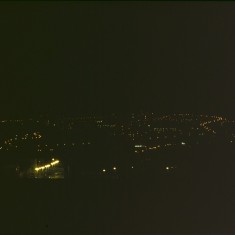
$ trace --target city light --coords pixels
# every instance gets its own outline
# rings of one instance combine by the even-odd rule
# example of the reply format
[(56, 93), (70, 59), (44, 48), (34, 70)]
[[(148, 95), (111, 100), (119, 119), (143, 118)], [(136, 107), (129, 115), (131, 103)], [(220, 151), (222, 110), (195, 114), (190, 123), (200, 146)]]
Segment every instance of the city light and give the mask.
[(135, 145), (136, 148), (142, 147), (146, 147), (143, 145)]
[(53, 166), (59, 163), (59, 160), (56, 160), (50, 164)]
[(45, 166), (37, 167), (36, 166), (35, 171), (43, 170), (51, 167), (52, 166), (53, 166), (59, 163), (59, 160), (56, 160), (54, 161), (49, 164), (43, 165)]

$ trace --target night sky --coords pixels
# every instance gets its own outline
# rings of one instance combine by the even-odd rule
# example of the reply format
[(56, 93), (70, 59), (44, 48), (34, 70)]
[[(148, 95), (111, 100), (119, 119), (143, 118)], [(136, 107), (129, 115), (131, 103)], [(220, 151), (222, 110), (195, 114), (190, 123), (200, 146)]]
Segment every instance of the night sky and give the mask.
[(226, 114), (235, 116), (235, 94), (234, 90), (235, 82), (235, 3), (231, 2), (181, 2), (134, 2), (101, 2), (97, 3), (75, 2), (50, 2), (0, 3), (0, 27), (1, 31), (0, 44), (0, 81), (1, 85), (0, 100), (0, 117), (10, 117), (31, 116), (41, 114), (64, 115), (79, 115), (85, 113), (101, 113), (135, 111), (141, 110), (159, 112), (190, 112)]

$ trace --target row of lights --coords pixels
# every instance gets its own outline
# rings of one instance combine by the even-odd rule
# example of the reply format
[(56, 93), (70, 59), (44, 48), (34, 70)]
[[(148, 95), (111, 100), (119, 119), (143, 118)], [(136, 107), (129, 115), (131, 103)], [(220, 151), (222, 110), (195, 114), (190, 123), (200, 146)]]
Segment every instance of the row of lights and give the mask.
[[(161, 148), (161, 145), (156, 145), (158, 146), (148, 147), (148, 150), (152, 150)], [(172, 146), (176, 146), (176, 144), (167, 143), (169, 144), (165, 144), (164, 147)], [(139, 145), (135, 145), (136, 148), (141, 147), (145, 147), (147, 146)], [(140, 150), (135, 150), (135, 153), (144, 152), (144, 150), (138, 151)], [(181, 142), (181, 145), (185, 146), (187, 144), (185, 142)]]
[[(114, 171), (118, 170), (117, 169), (117, 167), (115, 166), (111, 169)], [(108, 171), (104, 168), (105, 169), (102, 169), (103, 174), (104, 173)], [(132, 170), (134, 167), (135, 166), (131, 166)]]
[(52, 159), (52, 162), (49, 164), (44, 165), (40, 167), (36, 167), (35, 170), (37, 173), (40, 169), (41, 170), (47, 169), (53, 166), (58, 164), (58, 163), (61, 161)]

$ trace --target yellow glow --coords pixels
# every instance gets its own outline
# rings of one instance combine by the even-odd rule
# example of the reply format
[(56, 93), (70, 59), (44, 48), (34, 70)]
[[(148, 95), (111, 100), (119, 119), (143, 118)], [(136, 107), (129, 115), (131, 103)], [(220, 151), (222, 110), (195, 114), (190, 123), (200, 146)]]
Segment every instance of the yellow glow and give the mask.
[(45, 166), (37, 167), (36, 166), (35, 171), (44, 170), (46, 167), (46, 169), (51, 167), (52, 166), (53, 166), (59, 163), (59, 160), (56, 160), (54, 161), (49, 164), (43, 165)]
[(57, 160), (51, 163), (52, 166), (59, 163), (59, 160)]

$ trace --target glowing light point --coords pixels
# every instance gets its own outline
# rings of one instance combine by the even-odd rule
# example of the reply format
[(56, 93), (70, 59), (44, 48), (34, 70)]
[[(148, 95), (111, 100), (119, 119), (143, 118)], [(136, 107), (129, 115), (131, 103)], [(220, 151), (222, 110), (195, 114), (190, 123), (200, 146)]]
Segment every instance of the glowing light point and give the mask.
[(106, 169), (101, 170), (104, 172), (106, 172)]
[(169, 170), (169, 167), (166, 167), (166, 170)]
[(114, 167), (113, 166), (113, 170), (116, 170), (118, 168)]

